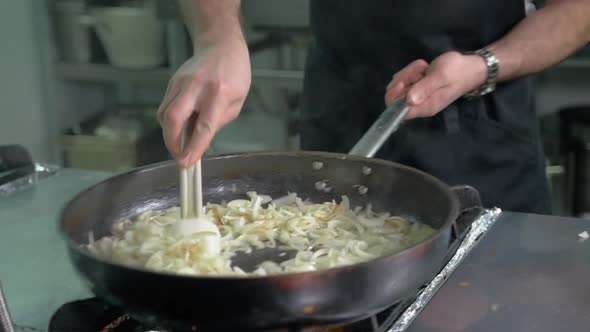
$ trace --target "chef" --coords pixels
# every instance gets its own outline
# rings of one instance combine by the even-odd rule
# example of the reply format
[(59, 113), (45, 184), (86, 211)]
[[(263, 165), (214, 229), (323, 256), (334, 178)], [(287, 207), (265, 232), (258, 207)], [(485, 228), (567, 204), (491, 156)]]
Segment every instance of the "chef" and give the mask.
[[(548, 0), (544, 7), (528, 15), (522, 0), (412, 0), (310, 0), (310, 23), (314, 38), (308, 54), (305, 71), (301, 133), (301, 148), (307, 150), (347, 152), (369, 127), (388, 103), (404, 97), (411, 107), (406, 123), (388, 140), (378, 156), (414, 167), (434, 175), (451, 185), (467, 183), (480, 191), (485, 207), (495, 206), (514, 211), (550, 213), (550, 198), (544, 170), (545, 166), (534, 102), (534, 88), (530, 76), (556, 64), (590, 41), (590, 0)], [(192, 165), (201, 157), (219, 130), (238, 116), (250, 87), (251, 79), (249, 56), (242, 29), (239, 0), (181, 0), (182, 9), (194, 44), (194, 55), (172, 77), (159, 111), (166, 146), (182, 168)], [(182, 146), (182, 130), (186, 124), (194, 121), (189, 140)]]

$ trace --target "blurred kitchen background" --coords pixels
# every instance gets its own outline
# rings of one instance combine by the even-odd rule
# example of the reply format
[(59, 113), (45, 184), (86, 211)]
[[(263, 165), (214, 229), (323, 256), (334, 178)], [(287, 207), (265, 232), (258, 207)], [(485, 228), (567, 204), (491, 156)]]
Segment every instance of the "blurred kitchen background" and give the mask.
[[(0, 144), (18, 143), (30, 150), (35, 160), (64, 166), (117, 172), (148, 163), (169, 159), (155, 116), (168, 80), (174, 72), (192, 53), (187, 33), (181, 20), (175, 0), (2, 0), (0, 4), (0, 74)], [(239, 119), (227, 127), (217, 136), (209, 153), (214, 154), (242, 151), (298, 149), (298, 113), (306, 49), (309, 42), (307, 0), (243, 0), (242, 4), (253, 69), (253, 82), (250, 95)], [(539, 120), (542, 126), (547, 159), (547, 175), (551, 182), (556, 215), (582, 215), (590, 211), (590, 48), (585, 48), (553, 69), (537, 76)]]

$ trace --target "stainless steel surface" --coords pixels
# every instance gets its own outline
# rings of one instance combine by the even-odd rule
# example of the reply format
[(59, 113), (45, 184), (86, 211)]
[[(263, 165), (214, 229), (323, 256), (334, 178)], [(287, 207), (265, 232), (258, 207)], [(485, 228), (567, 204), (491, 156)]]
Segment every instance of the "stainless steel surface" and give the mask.
[(89, 297), (90, 293), (78, 277), (68, 260), (62, 240), (58, 233), (56, 225), (60, 210), (67, 201), (82, 189), (105, 178), (109, 175), (101, 172), (64, 169), (53, 176), (46, 178), (32, 186), (12, 192), (9, 196), (0, 197), (0, 274), (5, 294), (9, 301), (12, 318), (18, 330), (20, 325), (46, 331), (50, 316), (65, 302)]
[(351, 150), (348, 154), (362, 156), (370, 158), (374, 156), (383, 144), (400, 125), (410, 109), (404, 100), (398, 100), (385, 109), (383, 112), (375, 122)]
[(33, 164), (34, 172), (31, 173), (25, 176), (23, 176), (6, 183), (0, 184), (0, 198), (9, 196), (21, 191), (27, 190), (32, 188), (38, 184), (39, 182), (51, 177), (57, 175), (60, 169), (59, 167), (54, 165), (40, 164)]
[(580, 241), (578, 234), (585, 230), (590, 231), (590, 221), (578, 219), (504, 212), (489, 233), (470, 254), (433, 298), (430, 303), (408, 330), (412, 332), (463, 332), (512, 331), (527, 332), (588, 331), (590, 327), (590, 282), (590, 240)]
[(425, 287), (418, 295), (415, 301), (408, 307), (387, 332), (405, 332), (412, 323), (430, 302), (444, 283), (470, 253), (479, 242), (493, 227), (501, 213), (501, 209), (495, 208), (478, 213), (479, 217), (470, 224), (470, 228), (458, 247), (456, 251), (444, 267), (433, 280), (428, 283)]
[(9, 311), (7, 302), (3, 291), (2, 285), (0, 282), (0, 332), (15, 332), (14, 328), (10, 313)]

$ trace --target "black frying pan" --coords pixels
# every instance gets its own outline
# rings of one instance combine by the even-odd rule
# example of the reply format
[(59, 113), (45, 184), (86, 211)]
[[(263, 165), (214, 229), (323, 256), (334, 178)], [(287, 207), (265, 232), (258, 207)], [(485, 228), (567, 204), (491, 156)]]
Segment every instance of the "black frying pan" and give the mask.
[[(220, 202), (244, 197), (247, 190), (278, 197), (293, 191), (315, 202), (339, 199), (341, 195), (348, 195), (353, 206), (371, 203), (376, 211), (386, 211), (428, 224), (439, 230), (433, 237), (400, 253), (356, 265), (314, 272), (261, 277), (193, 277), (154, 272), (120, 265), (97, 257), (80, 248), (80, 244), (86, 244), (90, 230), (99, 238), (109, 234), (111, 225), (122, 218), (133, 217), (147, 210), (168, 208), (179, 204), (178, 189), (178, 169), (174, 163), (167, 162), (140, 168), (104, 181), (77, 195), (63, 210), (60, 227), (66, 239), (72, 263), (95, 294), (109, 302), (124, 309), (145, 322), (181, 330), (215, 331), (286, 330), (345, 323), (365, 318), (387, 307), (413, 292), (432, 278), (442, 265), (450, 242), (452, 226), (458, 215), (458, 201), (451, 188), (435, 178), (418, 170), (388, 161), (344, 154), (309, 152), (282, 152), (278, 153), (249, 153), (203, 159), (203, 193), (206, 202)], [(384, 140), (397, 126), (408, 110), (400, 102), (386, 110), (352, 152), (372, 156)], [(330, 193), (316, 190), (315, 182), (325, 180), (332, 189)], [(249, 257), (242, 255), (234, 264), (248, 264)], [(368, 193), (360, 195), (357, 185), (368, 186)], [(369, 176), (361, 171), (366, 165), (373, 170)], [(324, 166), (318, 170), (312, 164), (319, 161)]]

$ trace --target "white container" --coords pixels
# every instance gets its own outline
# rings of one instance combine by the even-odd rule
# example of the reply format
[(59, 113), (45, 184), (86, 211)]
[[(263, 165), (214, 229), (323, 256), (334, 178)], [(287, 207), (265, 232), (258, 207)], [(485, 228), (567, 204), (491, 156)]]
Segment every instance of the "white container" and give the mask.
[(115, 66), (130, 69), (144, 69), (157, 67), (163, 63), (165, 55), (164, 32), (164, 25), (151, 8), (133, 7), (101, 7), (92, 9), (86, 23), (93, 25), (104, 47), (110, 62)]
[(64, 61), (71, 62), (86, 63), (90, 61), (91, 57), (90, 44), (90, 29), (80, 21), (86, 14), (86, 10), (84, 0), (61, 0), (54, 3), (53, 9), (53, 13), (55, 33), (61, 57)]

